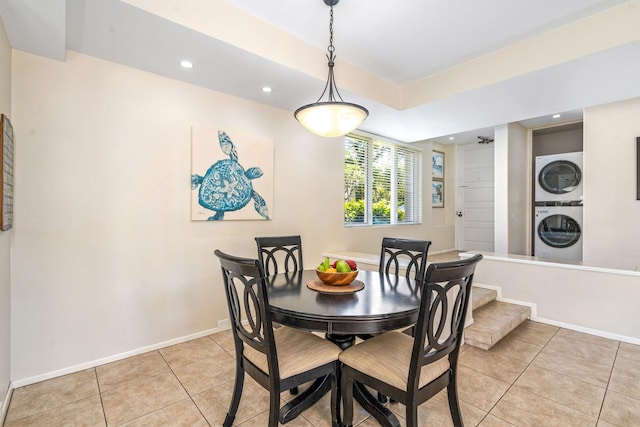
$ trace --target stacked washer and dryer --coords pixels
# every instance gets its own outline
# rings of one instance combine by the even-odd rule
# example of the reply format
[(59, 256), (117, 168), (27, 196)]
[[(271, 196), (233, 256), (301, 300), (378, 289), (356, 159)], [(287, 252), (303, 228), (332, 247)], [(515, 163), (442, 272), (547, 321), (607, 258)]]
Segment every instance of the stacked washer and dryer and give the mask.
[(583, 178), (583, 152), (574, 152), (536, 157), (535, 162), (536, 183), (535, 190), (535, 232), (534, 255), (540, 258), (548, 258), (561, 260), (582, 261)]

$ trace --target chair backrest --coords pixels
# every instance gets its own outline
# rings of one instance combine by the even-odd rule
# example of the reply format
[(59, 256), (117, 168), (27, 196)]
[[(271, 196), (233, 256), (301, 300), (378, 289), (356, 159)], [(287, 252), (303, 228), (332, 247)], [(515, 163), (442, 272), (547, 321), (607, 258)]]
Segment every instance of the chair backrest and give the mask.
[(298, 235), (290, 236), (258, 237), (255, 238), (257, 244), (258, 254), (267, 276), (285, 272), (295, 272), (303, 270), (303, 263), (301, 237)]
[(471, 293), (471, 288), (476, 266), (483, 257), (480, 253), (472, 257), (457, 261), (433, 263), (428, 267), (424, 282), (421, 287), (421, 298), (420, 311), (414, 334), (414, 345), (409, 376), (408, 389), (416, 387), (418, 381), (421, 366), (428, 364), (449, 355), (450, 366), (455, 369), (463, 332), (466, 315)]
[(423, 280), (427, 261), (427, 255), (431, 242), (426, 240), (405, 239), (384, 237), (382, 241), (381, 252), (379, 264), (379, 272), (389, 274), (400, 275), (400, 270), (405, 270), (405, 278), (412, 279), (419, 283)]
[(234, 339), (236, 358), (244, 357), (244, 345), (247, 345), (266, 356), (270, 376), (278, 379), (279, 373), (272, 321), (268, 303), (265, 275), (261, 262), (255, 259), (237, 257), (215, 250), (215, 255), (219, 258)]

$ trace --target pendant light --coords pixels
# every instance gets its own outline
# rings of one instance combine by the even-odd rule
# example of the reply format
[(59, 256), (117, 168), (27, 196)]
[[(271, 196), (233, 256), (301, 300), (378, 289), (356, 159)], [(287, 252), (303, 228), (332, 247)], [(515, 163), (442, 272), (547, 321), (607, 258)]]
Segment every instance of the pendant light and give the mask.
[[(344, 102), (335, 83), (334, 70), (335, 49), (333, 45), (333, 6), (337, 4), (340, 0), (324, 0), (325, 5), (330, 6), (330, 22), (329, 27), (330, 35), (327, 58), (328, 62), (328, 78), (324, 89), (319, 99), (314, 103), (298, 108), (293, 115), (306, 129), (320, 136), (327, 137), (342, 136), (356, 129), (368, 116), (368, 110), (360, 105)], [(326, 101), (321, 101), (325, 94), (329, 95)]]

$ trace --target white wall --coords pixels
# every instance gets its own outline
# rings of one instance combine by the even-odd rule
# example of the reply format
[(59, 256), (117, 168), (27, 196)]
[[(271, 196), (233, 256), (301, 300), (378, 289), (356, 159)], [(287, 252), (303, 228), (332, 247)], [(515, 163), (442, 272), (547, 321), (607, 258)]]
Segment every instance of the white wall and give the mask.
[[(15, 224), (11, 263), (12, 269), (11, 379), (27, 383), (32, 379), (80, 367), (128, 352), (216, 328), (219, 320), (228, 317), (218, 263), (212, 252), (217, 248), (243, 256), (256, 256), (254, 235), (302, 234), (305, 264), (313, 266), (324, 251), (361, 244), (360, 236), (373, 235), (366, 252), (379, 247), (382, 235), (415, 235), (418, 231), (429, 237), (429, 226), (389, 227), (378, 229), (345, 230), (343, 223), (343, 140), (315, 137), (298, 124), (292, 113), (70, 52), (64, 64), (16, 51), (13, 58), (14, 127), (20, 142), (17, 147)], [(274, 141), (275, 173), (273, 220), (267, 221), (190, 222), (190, 126), (207, 126), (270, 138)], [(216, 140), (212, 140), (212, 151), (220, 150)]]
[(477, 267), (474, 283), (500, 287), (500, 298), (508, 301), (523, 302), (535, 305), (532, 319), (637, 344), (640, 344), (640, 312), (637, 308), (640, 297), (639, 274), (635, 272), (617, 272), (610, 270), (542, 262), (516, 256), (501, 257), (487, 254)]
[(636, 199), (636, 137), (640, 136), (640, 98), (585, 109), (584, 118), (584, 178), (583, 259), (586, 263), (633, 270), (640, 267), (640, 220), (640, 201)]
[[(340, 139), (329, 140), (311, 135), (294, 120), (291, 113), (70, 52), (64, 64), (16, 51), (13, 60), (14, 125), (17, 137), (15, 230), (12, 254), (12, 379), (20, 380), (216, 328), (219, 320), (228, 317), (218, 263), (212, 252), (217, 248), (237, 255), (256, 256), (254, 235), (302, 234), (305, 261), (312, 266), (323, 250), (343, 245), (342, 220), (343, 145)], [(190, 222), (190, 126), (215, 126), (233, 135), (235, 131), (273, 139), (276, 170), (272, 221)], [(219, 150), (217, 139), (212, 138), (211, 151)]]
[[(10, 291), (10, 247), (12, 230), (0, 232), (0, 423), (2, 419), (2, 409), (10, 381)], [(4, 25), (0, 16), (0, 112), (11, 118), (11, 49), (5, 31)]]

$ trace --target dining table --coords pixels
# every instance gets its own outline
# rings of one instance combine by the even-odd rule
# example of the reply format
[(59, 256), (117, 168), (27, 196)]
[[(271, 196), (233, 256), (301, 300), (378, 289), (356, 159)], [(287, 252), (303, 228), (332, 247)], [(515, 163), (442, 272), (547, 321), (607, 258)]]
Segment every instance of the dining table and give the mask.
[[(355, 280), (347, 285), (336, 286), (326, 285), (319, 280), (315, 270), (304, 270), (293, 273), (283, 273), (267, 277), (267, 290), (271, 316), (273, 321), (282, 325), (313, 331), (320, 331), (326, 333), (326, 338), (345, 349), (355, 344), (356, 337), (373, 335), (414, 325), (418, 317), (420, 299), (419, 288), (413, 280), (400, 275), (387, 274), (376, 271), (360, 270)], [(397, 417), (363, 386), (356, 383), (354, 390), (354, 399), (383, 426), (396, 427), (400, 425)], [(283, 408), (285, 420), (290, 420), (312, 405), (331, 389), (331, 383), (329, 377), (317, 381)]]

